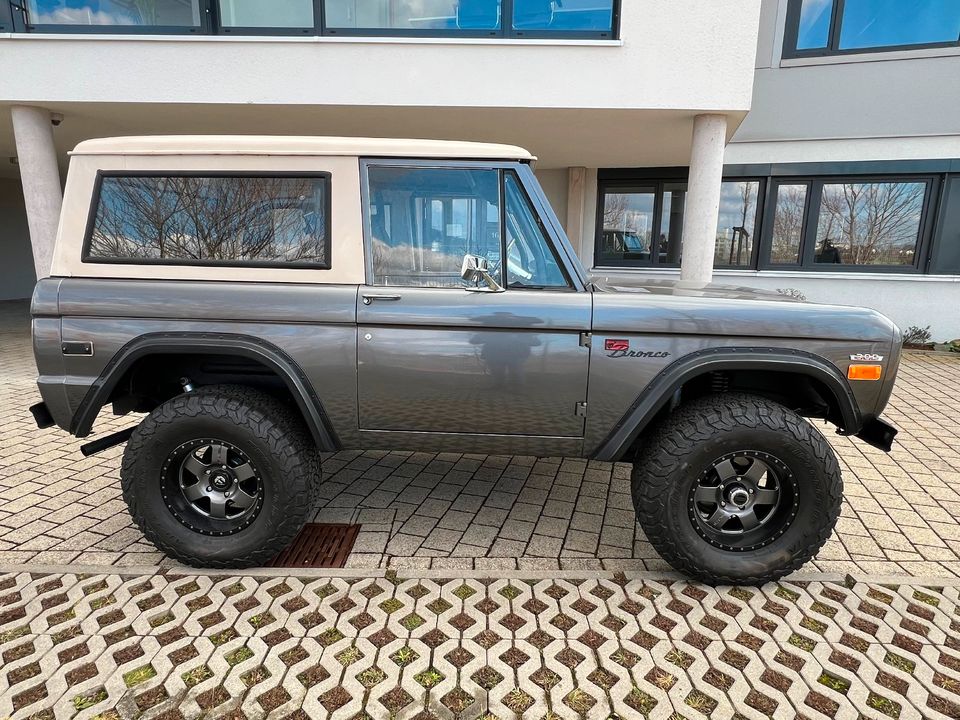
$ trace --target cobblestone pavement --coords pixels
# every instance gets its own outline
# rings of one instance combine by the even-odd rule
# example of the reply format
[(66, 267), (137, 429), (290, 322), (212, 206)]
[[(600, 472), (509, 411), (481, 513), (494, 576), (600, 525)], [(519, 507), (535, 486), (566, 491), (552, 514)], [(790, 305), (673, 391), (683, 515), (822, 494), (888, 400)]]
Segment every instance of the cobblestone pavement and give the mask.
[[(317, 522), (357, 522), (363, 526), (349, 563), (350, 567), (451, 570), (548, 569), (665, 570), (636, 524), (628, 488), (629, 466), (568, 459), (410, 453), (344, 452), (326, 458)], [(809, 570), (847, 574), (960, 577), (960, 421), (956, 401), (960, 394), (960, 356), (907, 354), (887, 416), (903, 429), (890, 456), (853, 439), (829, 435), (843, 468), (846, 497), (837, 530)], [(77, 450), (81, 442), (57, 430), (38, 431), (26, 409), (37, 399), (25, 304), (0, 303), (0, 563), (138, 565), (170, 564), (132, 525), (120, 496), (118, 473), (120, 447), (85, 460)], [(98, 426), (104, 433), (128, 426), (132, 420), (104, 414)]]
[(115, 718), (149, 717), (408, 718), (628, 718), (643, 715), (665, 718), (960, 718), (960, 589), (954, 585), (927, 588), (848, 581), (787, 582), (760, 590), (717, 588), (597, 573), (590, 579), (491, 580), (378, 577), (283, 578), (157, 574), (138, 577), (66, 574), (47, 576), (24, 573), (0, 575), (0, 717)]

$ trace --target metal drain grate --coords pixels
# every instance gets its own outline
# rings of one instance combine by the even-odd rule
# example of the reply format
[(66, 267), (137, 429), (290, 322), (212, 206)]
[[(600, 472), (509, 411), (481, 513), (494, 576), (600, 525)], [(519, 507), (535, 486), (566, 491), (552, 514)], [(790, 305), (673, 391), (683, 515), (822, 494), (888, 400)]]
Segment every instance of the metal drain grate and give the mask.
[(294, 539), (292, 543), (270, 563), (269, 567), (298, 568), (343, 568), (355, 542), (361, 525), (333, 524), (307, 524)]

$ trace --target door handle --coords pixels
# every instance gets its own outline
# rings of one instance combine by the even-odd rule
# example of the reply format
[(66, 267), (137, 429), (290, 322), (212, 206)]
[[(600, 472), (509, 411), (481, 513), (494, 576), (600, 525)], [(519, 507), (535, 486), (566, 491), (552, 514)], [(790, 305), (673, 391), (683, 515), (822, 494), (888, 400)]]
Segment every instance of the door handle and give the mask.
[(384, 302), (393, 302), (402, 300), (402, 296), (398, 295), (370, 294), (362, 294), (362, 300), (363, 304), (368, 305), (375, 301)]

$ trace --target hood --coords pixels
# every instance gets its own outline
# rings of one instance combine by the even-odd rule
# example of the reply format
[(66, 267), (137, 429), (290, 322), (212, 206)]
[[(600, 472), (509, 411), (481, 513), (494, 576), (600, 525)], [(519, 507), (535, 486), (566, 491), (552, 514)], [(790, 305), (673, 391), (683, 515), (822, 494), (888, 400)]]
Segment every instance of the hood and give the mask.
[(640, 277), (612, 277), (601, 274), (592, 274), (588, 277), (598, 292), (625, 293), (640, 293), (663, 296), (734, 299), (739, 300), (762, 300), (795, 303), (797, 299), (776, 292), (747, 287), (712, 283), (705, 284), (666, 279), (655, 279)]
[(596, 274), (591, 279), (594, 286), (594, 331), (646, 333), (660, 335), (702, 335), (749, 338), (775, 338), (837, 340), (890, 343), (897, 331), (894, 323), (878, 312), (867, 308), (809, 303), (773, 292), (741, 287), (639, 278), (607, 278)]

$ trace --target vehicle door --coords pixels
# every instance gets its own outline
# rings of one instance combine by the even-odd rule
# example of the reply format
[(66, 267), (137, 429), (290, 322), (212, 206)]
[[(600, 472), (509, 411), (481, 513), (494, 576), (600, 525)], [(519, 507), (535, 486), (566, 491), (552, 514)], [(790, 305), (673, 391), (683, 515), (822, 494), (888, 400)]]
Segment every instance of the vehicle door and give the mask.
[[(559, 254), (524, 185), (522, 166), (368, 161), (363, 163), (367, 284), (358, 292), (358, 387), (360, 428), (381, 446), (407, 446), (411, 432), (421, 435), (496, 436), (495, 447), (512, 451), (549, 450), (578, 451), (583, 435), (589, 352), (585, 339), (591, 323), (591, 297)], [(493, 282), (465, 281), (461, 274), (466, 256), (475, 267), (485, 265)], [(558, 442), (530, 443), (534, 438), (552, 438)]]

